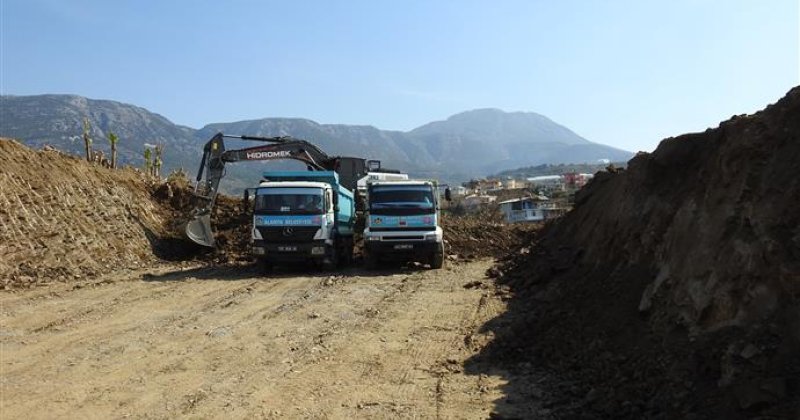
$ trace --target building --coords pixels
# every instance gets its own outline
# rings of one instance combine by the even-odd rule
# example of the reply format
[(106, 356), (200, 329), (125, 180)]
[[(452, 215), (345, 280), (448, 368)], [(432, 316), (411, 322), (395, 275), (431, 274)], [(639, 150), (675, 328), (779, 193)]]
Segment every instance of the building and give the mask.
[(445, 190), (450, 189), (451, 197), (461, 197), (467, 195), (467, 189), (464, 187), (459, 185), (457, 186), (452, 186), (452, 187), (448, 184), (439, 184), (438, 187), (439, 193), (441, 197), (445, 197)]
[(554, 202), (543, 196), (538, 196), (534, 197), (526, 197), (503, 201), (499, 203), (500, 209), (504, 215), (508, 223), (541, 222), (559, 217), (566, 213), (566, 209), (560, 207)]
[(586, 185), (587, 182), (593, 178), (593, 174), (583, 173), (576, 173), (568, 173), (563, 175), (565, 184), (567, 188), (574, 190), (575, 189), (579, 189)]
[(511, 178), (508, 178), (502, 181), (502, 188), (505, 189), (513, 189), (522, 188), (524, 187), (523, 183), (515, 179)]
[(545, 191), (565, 191), (565, 178), (561, 175), (546, 175), (544, 176), (539, 176), (535, 177), (527, 178), (528, 184), (530, 188)]
[(545, 192), (564, 191), (573, 191), (582, 188), (587, 182), (593, 178), (593, 174), (583, 173), (576, 173), (572, 172), (561, 175), (549, 175), (527, 178), (529, 188)]
[(460, 186), (455, 186), (451, 188), (451, 194), (454, 196), (463, 196), (467, 195), (467, 188), (459, 185)]
[(496, 201), (497, 197), (496, 196), (482, 195), (473, 194), (468, 196), (464, 198), (464, 205), (467, 210), (474, 210), (478, 208), (492, 203)]
[(493, 191), (497, 190), (502, 189), (502, 183), (500, 180), (490, 179), (483, 180), (479, 180), (475, 189), (479, 193), (485, 193), (489, 191)]

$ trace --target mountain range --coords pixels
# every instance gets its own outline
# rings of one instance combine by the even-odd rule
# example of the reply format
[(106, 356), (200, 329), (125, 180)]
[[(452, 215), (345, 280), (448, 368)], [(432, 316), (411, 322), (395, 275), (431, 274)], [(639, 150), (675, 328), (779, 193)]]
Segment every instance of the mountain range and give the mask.
[[(33, 96), (0, 96), (0, 135), (15, 138), (32, 147), (39, 147), (47, 144), (70, 153), (83, 153), (82, 122), (84, 117), (90, 120), (94, 148), (109, 151), (107, 134), (114, 131), (119, 137), (119, 161), (123, 164), (142, 165), (142, 153), (147, 144), (165, 144), (164, 165), (167, 170), (183, 167), (193, 174), (199, 164), (203, 144), (217, 132), (263, 136), (289, 135), (310, 141), (330, 155), (357, 156), (381, 160), (384, 166), (403, 170), (417, 177), (438, 178), (452, 183), (520, 167), (545, 164), (596, 162), (601, 159), (624, 161), (633, 156), (630, 152), (591, 142), (542, 115), (529, 112), (506, 112), (496, 109), (479, 109), (456, 114), (443, 121), (432, 122), (406, 132), (385, 130), (363, 125), (323, 124), (300, 118), (273, 118), (210, 124), (198, 129), (174, 124), (165, 117), (133, 105), (107, 100), (96, 100), (74, 95), (37, 95)], [(258, 162), (231, 166), (226, 183), (229, 191), (251, 185), (265, 168), (286, 168), (289, 164)], [(244, 143), (234, 143), (227, 147), (245, 147)]]

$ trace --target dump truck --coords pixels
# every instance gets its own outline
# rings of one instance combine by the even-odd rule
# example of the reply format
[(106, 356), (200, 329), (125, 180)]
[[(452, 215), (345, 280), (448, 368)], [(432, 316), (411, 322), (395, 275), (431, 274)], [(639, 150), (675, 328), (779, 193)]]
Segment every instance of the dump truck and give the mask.
[(333, 171), (282, 171), (278, 172), (265, 172), (258, 187), (246, 190), (245, 194), (254, 193), (252, 241), (252, 253), (264, 270), (270, 270), (274, 264), (290, 262), (310, 262), (329, 270), (344, 262), (351, 262), (353, 254), (353, 239), (355, 220), (355, 203), (353, 193), (341, 185), (338, 174)]
[[(444, 261), (444, 248), (443, 231), (439, 224), (440, 216), (439, 197), (437, 184), (432, 181), (398, 180), (394, 181), (378, 181), (367, 182), (366, 205), (366, 224), (363, 235), (364, 239), (364, 255), (365, 263), (368, 268), (375, 268), (381, 260), (420, 260), (428, 264), (434, 269), (442, 268)], [(445, 197), (449, 200), (449, 190), (445, 190)]]
[[(206, 143), (194, 191), (196, 202), (186, 229), (187, 237), (202, 246), (215, 247), (214, 232), (211, 225), (211, 216), (221, 180), (225, 173), (225, 165), (233, 162), (293, 159), (306, 164), (308, 171), (266, 172), (256, 188), (244, 190), (248, 209), (250, 192), (255, 193), (253, 210), (252, 250), (255, 257), (267, 268), (278, 262), (311, 260), (327, 267), (335, 267), (339, 262), (351, 259), (353, 244), (353, 226), (355, 222), (354, 194), (358, 180), (364, 178), (368, 172), (368, 167), (379, 168), (381, 162), (354, 157), (330, 157), (314, 145), (304, 140), (291, 137), (234, 136), (218, 133)], [(265, 145), (235, 150), (225, 150), (225, 138), (270, 143)]]

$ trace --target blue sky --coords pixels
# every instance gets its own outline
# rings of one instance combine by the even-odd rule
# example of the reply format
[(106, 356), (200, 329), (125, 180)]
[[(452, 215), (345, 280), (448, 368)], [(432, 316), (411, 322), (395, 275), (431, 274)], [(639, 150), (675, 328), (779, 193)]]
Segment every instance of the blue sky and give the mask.
[(758, 111), (800, 83), (800, 12), (797, 0), (712, 0), (390, 1), (203, 1), (1, 0), (0, 91), (4, 94), (68, 93), (132, 103), (163, 115), (174, 122), (197, 128), (207, 123), (277, 116), (310, 118), (322, 123), (370, 124), (380, 128), (404, 130), (466, 110), (487, 107), (542, 113), (593, 141), (631, 150), (653, 150), (662, 138), (711, 127), (732, 115)]

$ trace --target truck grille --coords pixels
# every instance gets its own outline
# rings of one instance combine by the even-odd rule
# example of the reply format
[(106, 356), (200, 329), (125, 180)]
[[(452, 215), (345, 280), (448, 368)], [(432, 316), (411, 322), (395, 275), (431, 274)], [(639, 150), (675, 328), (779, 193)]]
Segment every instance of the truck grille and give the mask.
[(302, 227), (288, 226), (283, 227), (259, 227), (257, 228), (263, 239), (268, 242), (280, 243), (295, 242), (308, 242), (312, 241), (314, 236), (319, 229), (318, 226), (309, 227), (307, 226)]
[(384, 236), (383, 239), (385, 241), (407, 241), (411, 240), (420, 241), (424, 239), (424, 237), (422, 236)]
[(370, 227), (370, 232), (388, 232), (417, 231), (415, 232), (424, 231), (435, 231), (437, 226), (426, 226), (424, 227)]

